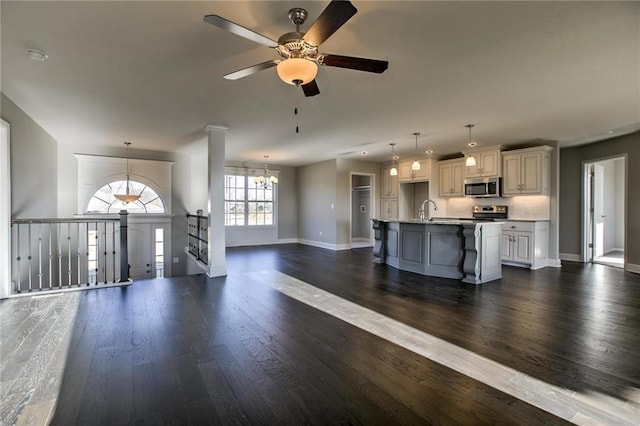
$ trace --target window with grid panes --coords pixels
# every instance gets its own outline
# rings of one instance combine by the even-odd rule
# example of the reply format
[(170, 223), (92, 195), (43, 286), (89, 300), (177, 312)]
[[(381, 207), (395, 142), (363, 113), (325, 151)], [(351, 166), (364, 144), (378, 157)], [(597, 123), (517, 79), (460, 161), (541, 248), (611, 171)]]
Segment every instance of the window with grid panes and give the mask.
[(263, 186), (254, 184), (252, 176), (238, 175), (225, 175), (225, 226), (265, 226), (274, 224), (274, 187), (272, 186), (265, 188)]

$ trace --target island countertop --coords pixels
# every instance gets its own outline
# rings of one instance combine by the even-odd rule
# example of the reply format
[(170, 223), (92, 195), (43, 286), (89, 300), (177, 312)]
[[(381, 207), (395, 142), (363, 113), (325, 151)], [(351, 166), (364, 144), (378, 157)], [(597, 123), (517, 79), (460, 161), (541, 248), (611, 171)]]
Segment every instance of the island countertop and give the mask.
[(384, 263), (395, 268), (424, 275), (463, 280), (468, 283), (478, 284), (502, 278), (501, 245), (501, 238), (503, 222), (457, 218), (435, 218), (430, 220), (408, 219), (372, 219), (375, 238), (373, 254), (375, 263)]
[(482, 224), (499, 224), (501, 225), (505, 223), (504, 221), (498, 221), (478, 220), (471, 218), (439, 218), (437, 217), (430, 220), (410, 219), (385, 219), (371, 218), (372, 221), (376, 221), (388, 223), (402, 223), (413, 224), (436, 225), (459, 225)]

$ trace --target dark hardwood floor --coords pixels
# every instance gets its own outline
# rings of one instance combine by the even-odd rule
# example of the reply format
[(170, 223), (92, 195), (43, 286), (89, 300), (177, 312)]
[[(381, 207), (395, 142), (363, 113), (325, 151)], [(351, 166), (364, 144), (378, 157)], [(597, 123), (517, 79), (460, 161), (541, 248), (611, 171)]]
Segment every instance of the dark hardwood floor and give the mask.
[[(67, 321), (70, 335), (51, 421), (55, 425), (176, 424), (553, 424), (565, 422), (553, 415), (311, 307), (247, 277), (251, 271), (276, 270), (543, 381), (578, 392), (600, 393), (625, 402), (640, 390), (640, 276), (605, 266), (565, 263), (561, 269), (547, 268), (536, 271), (505, 267), (503, 280), (476, 286), (445, 279), (425, 277), (372, 263), (371, 248), (334, 252), (301, 244), (228, 249), (227, 256), (228, 277), (212, 279), (200, 276), (138, 281), (129, 287), (80, 292), (76, 309), (68, 322), (61, 313), (59, 323)], [(30, 302), (36, 309), (63, 312), (65, 294), (47, 302)], [(21, 411), (2, 407), (3, 423), (17, 418)], [(3, 324), (3, 342), (17, 340), (10, 330)], [(4, 378), (4, 383), (18, 383), (19, 372)], [(15, 351), (17, 366), (29, 354)], [(0, 302), (0, 309), (12, 309), (12, 300)], [(45, 372), (43, 380), (53, 383), (52, 372)], [(8, 400), (9, 391), (3, 393), (3, 403)]]

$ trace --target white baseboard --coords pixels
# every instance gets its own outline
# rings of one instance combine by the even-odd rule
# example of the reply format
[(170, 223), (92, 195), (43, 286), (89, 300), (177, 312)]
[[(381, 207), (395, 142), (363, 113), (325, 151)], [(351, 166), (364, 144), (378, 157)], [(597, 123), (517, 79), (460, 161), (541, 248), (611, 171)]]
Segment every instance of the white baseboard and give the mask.
[(210, 270), (207, 271), (206, 275), (210, 278), (227, 276), (227, 273), (226, 266), (218, 266), (220, 267), (215, 267)]
[(581, 255), (566, 253), (559, 253), (560, 259), (561, 260), (571, 261), (578, 262), (583, 262), (582, 256)]
[(347, 250), (351, 249), (351, 244), (343, 244), (339, 245), (322, 242), (310, 240), (302, 239), (297, 240), (298, 243), (312, 246), (336, 251), (343, 250)]
[(561, 259), (553, 259), (549, 258), (548, 261), (548, 266), (551, 267), (561, 267)]
[(640, 265), (627, 263), (625, 266), (625, 270), (633, 273), (640, 274)]
[(293, 244), (298, 243), (298, 239), (296, 238), (284, 238), (282, 239), (278, 239), (278, 241), (273, 244)]

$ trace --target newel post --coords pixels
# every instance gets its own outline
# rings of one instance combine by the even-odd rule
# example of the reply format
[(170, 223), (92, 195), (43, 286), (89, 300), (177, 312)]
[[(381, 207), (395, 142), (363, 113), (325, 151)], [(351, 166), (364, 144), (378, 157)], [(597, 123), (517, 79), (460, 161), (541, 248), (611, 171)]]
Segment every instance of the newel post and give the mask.
[(128, 211), (126, 210), (121, 210), (119, 214), (120, 216), (120, 278), (119, 282), (128, 282), (129, 280), (128, 243), (127, 237), (128, 231), (128, 225), (127, 221)]

